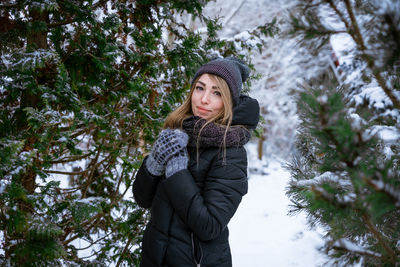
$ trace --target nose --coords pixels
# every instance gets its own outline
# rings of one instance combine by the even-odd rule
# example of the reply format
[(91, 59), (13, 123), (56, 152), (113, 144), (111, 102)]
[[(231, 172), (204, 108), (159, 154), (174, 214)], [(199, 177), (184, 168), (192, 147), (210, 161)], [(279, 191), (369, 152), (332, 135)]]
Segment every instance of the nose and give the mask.
[(201, 98), (201, 103), (204, 104), (208, 104), (209, 102), (209, 95), (207, 91), (205, 91)]

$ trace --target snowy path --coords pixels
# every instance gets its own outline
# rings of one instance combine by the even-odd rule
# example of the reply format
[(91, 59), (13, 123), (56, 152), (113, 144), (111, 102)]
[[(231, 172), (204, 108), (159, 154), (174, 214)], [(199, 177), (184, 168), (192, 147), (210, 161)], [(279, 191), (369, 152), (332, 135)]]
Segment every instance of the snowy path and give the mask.
[[(251, 174), (249, 181), (249, 190), (247, 195), (243, 199), (239, 207), (237, 212), (229, 224), (230, 232), (230, 240), (233, 262), (233, 267), (262, 267), (271, 266), (275, 267), (298, 266), (322, 266), (325, 260), (323, 255), (316, 249), (323, 244), (320, 235), (316, 232), (308, 230), (303, 214), (293, 217), (287, 216), (289, 200), (285, 194), (285, 188), (289, 179), (289, 174), (281, 168), (279, 163), (275, 162), (264, 168), (265, 175)], [(251, 162), (256, 163), (255, 161), (249, 161), (251, 167)]]

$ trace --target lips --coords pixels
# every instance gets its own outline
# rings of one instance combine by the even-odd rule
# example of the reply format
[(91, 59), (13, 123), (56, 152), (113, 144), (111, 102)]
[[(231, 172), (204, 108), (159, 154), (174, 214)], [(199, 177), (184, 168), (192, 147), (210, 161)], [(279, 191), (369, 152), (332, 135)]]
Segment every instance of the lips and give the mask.
[(205, 108), (198, 106), (196, 107), (197, 109), (200, 113), (205, 113), (210, 112), (212, 111)]

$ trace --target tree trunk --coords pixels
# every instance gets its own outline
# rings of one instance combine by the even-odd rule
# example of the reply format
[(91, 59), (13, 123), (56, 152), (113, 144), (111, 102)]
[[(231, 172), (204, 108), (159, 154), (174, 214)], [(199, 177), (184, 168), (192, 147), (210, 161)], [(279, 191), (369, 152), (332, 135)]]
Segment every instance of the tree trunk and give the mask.
[[(47, 31), (32, 31), (28, 34), (27, 41), (27, 45), (28, 49), (32, 47), (40, 49), (46, 49), (48, 48), (47, 35)], [(40, 22), (48, 23), (48, 14), (46, 11), (42, 11), (37, 9), (31, 9), (30, 12), (31, 20), (33, 24)]]

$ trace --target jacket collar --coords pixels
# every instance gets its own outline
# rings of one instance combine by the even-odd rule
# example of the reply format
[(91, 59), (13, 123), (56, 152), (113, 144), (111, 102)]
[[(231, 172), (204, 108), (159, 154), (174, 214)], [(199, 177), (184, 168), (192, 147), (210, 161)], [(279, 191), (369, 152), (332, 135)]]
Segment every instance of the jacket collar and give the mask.
[(239, 100), (237, 104), (233, 109), (233, 112), (232, 125), (241, 125), (246, 126), (248, 129), (255, 130), (259, 121), (260, 113), (260, 109), (259, 104), (257, 100), (245, 95), (240, 95)]

